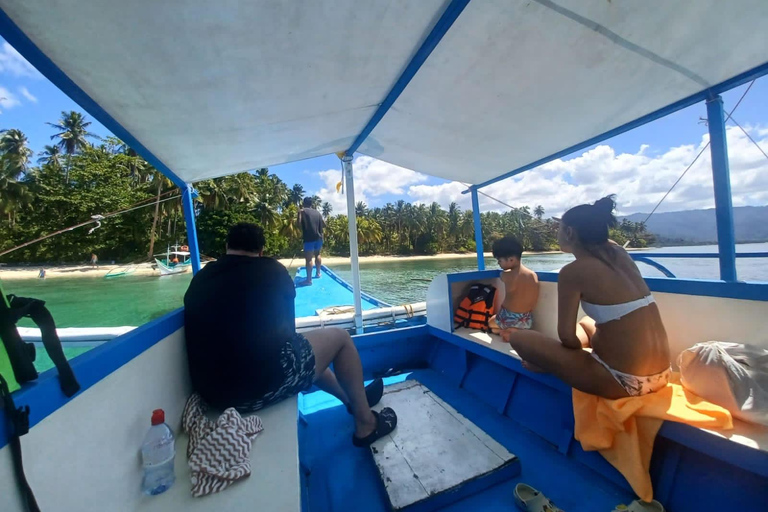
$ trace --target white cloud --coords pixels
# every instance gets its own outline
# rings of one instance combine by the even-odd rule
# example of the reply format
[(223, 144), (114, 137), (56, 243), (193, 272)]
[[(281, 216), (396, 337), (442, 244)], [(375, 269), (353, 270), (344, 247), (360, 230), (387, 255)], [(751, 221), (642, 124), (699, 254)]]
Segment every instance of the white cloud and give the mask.
[[(353, 160), (353, 170), (355, 186), (355, 202), (362, 201), (370, 205), (372, 199), (388, 194), (405, 195), (410, 185), (423, 182), (427, 179), (425, 175), (366, 156), (359, 156)], [(336, 185), (342, 179), (341, 164), (338, 169), (331, 169), (318, 173), (325, 186), (315, 193), (324, 201), (329, 202), (333, 207), (334, 214), (346, 213), (346, 196), (336, 192)]]
[(10, 109), (21, 104), (18, 98), (10, 91), (4, 87), (0, 86), (0, 106), (4, 109)]
[[(671, 148), (662, 154), (651, 155), (646, 144), (641, 146), (637, 152), (617, 154), (609, 145), (600, 145), (568, 161), (556, 160), (540, 167), (482, 189), (486, 193), (516, 207), (543, 205), (548, 216), (560, 214), (571, 206), (595, 200), (609, 193), (617, 193), (619, 213), (650, 212), (708, 141), (708, 136), (704, 135), (698, 145), (685, 145)], [(733, 200), (734, 205), (768, 205), (768, 161), (737, 126), (728, 126), (727, 133)], [(710, 153), (708, 148), (663, 203), (658, 211), (709, 208), (714, 206)], [(454, 200), (464, 208), (471, 208), (469, 194), (460, 194), (466, 188), (458, 182), (436, 185), (413, 185), (408, 189), (409, 200), (428, 203), (436, 200), (445, 208)], [(751, 136), (768, 152), (768, 128), (744, 126)], [(480, 204), (482, 211), (503, 211), (508, 208), (481, 195)]]
[(23, 97), (24, 96), (28, 101), (29, 101), (33, 103), (38, 103), (38, 99), (25, 87), (23, 86), (18, 89)]
[(0, 46), (0, 73), (7, 73), (15, 77), (25, 77), (40, 78), (43, 76), (7, 42), (3, 42), (2, 46)]

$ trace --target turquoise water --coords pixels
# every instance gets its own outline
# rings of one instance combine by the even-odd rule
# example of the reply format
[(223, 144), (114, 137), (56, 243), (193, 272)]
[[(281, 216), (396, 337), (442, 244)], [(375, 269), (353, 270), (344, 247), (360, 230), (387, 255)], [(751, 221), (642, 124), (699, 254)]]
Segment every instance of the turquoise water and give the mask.
[[(86, 277), (40, 280), (4, 281), (5, 292), (45, 299), (60, 327), (95, 327), (139, 325), (182, 306), (183, 296), (191, 279), (191, 274), (160, 278), (154, 277), (129, 276), (110, 280)], [(400, 304), (425, 300), (429, 281), (439, 273), (465, 271), (477, 269), (474, 258), (445, 260), (411, 260), (365, 263), (361, 264), (361, 281), (363, 290), (386, 302)], [(665, 260), (659, 260), (679, 277), (716, 279), (719, 273), (717, 260)], [(740, 259), (738, 263), (739, 279), (751, 281), (768, 281), (768, 262), (764, 259)], [(524, 263), (535, 270), (544, 271), (558, 269), (573, 259), (570, 255), (558, 254), (524, 256)], [(660, 252), (716, 252), (716, 246), (665, 248)], [(737, 248), (739, 252), (768, 252), (768, 243), (741, 245)], [(333, 265), (332, 269), (342, 278), (351, 281), (350, 265)], [(645, 265), (640, 265), (644, 275), (661, 276), (658, 271)], [(493, 259), (486, 259), (486, 268), (498, 268)], [(333, 302), (350, 303), (346, 295)], [(296, 312), (301, 316), (310, 312), (302, 310)], [(319, 286), (312, 293), (323, 292)], [(652, 255), (655, 249), (646, 253)]]

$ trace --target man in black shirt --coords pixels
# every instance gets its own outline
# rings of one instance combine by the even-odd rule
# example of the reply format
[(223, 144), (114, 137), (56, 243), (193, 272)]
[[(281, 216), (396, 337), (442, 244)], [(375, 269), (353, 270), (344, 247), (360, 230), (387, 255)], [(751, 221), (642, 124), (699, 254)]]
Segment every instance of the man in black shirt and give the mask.
[(312, 201), (310, 197), (303, 198), (303, 207), (299, 212), (299, 223), (301, 227), (304, 246), (304, 252), (307, 276), (305, 281), (301, 285), (312, 285), (313, 257), (315, 261), (316, 271), (315, 278), (321, 278), (321, 260), (320, 253), (323, 243), (323, 239), (322, 235), (325, 224), (321, 214), (316, 209), (312, 208)]
[[(340, 399), (354, 416), (356, 426), (353, 441), (357, 446), (365, 446), (394, 430), (397, 420), (395, 412), (387, 407), (377, 414), (369, 408), (380, 400), (383, 392), (383, 382), (379, 379), (364, 389), (361, 362), (353, 341), (346, 331), (339, 329), (321, 329), (302, 334), (295, 333), (294, 285), (286, 269), (278, 261), (262, 256), (265, 239), (262, 229), (254, 224), (241, 223), (231, 229), (227, 238), (227, 254), (217, 261), (208, 264), (195, 275), (185, 295), (185, 332), (189, 366), (193, 387), (205, 401), (218, 408), (234, 407), (243, 412), (251, 412), (309, 389), (313, 383)], [(328, 368), (333, 362), (336, 374)]]

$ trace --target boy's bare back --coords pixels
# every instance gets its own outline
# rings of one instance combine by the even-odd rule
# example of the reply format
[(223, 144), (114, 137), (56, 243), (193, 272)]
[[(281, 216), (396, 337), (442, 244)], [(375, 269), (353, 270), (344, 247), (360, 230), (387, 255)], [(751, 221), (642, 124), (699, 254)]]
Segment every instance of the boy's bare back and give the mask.
[(510, 312), (525, 313), (530, 312), (534, 310), (538, 301), (539, 292), (538, 275), (534, 272), (521, 264), (515, 269), (502, 271), (500, 276), (504, 286), (505, 296), (502, 304), (503, 308)]

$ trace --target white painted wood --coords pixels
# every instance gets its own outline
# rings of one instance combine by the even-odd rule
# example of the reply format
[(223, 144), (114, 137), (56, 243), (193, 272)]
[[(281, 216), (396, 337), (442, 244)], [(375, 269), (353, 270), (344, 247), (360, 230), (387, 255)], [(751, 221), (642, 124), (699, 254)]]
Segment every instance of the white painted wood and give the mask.
[(482, 332), (466, 328), (460, 328), (455, 330), (453, 334), (465, 339), (490, 348), (499, 352), (517, 359), (521, 359), (515, 350), (513, 350), (509, 344), (503, 341), (499, 335)]
[[(181, 413), (191, 390), (188, 374), (183, 329), (180, 329), (76, 397), (68, 404), (47, 417), (22, 438), (26, 473), (42, 510), (92, 512), (144, 510), (218, 510), (300, 511), (296, 399), (288, 400), (261, 412), (265, 430), (254, 442), (252, 454), (254, 474), (247, 480), (217, 495), (192, 501), (186, 461), (186, 438), (180, 434)], [(151, 498), (142, 494), (140, 487), (142, 475), (140, 448), (144, 436), (150, 425), (151, 410), (162, 407), (166, 413), (166, 419), (178, 436), (176, 464), (177, 482), (166, 494)], [(24, 510), (16, 491), (10, 448), (0, 448), (0, 511), (5, 512), (20, 512)]]
[(387, 388), (378, 409), (391, 406), (398, 414), (398, 427), (391, 435), (381, 439), (372, 445), (371, 450), (394, 510), (399, 510), (437, 494), (454, 488), (464, 482), (490, 472), (516, 459), (514, 455), (417, 381), (407, 381)]
[(175, 463), (177, 482), (171, 489), (158, 496), (142, 496), (135, 509), (144, 512), (180, 510), (192, 512), (199, 511), (273, 511), (300, 512), (300, 485), (298, 469), (297, 397), (292, 397), (256, 413), (262, 419), (264, 430), (253, 442), (251, 456), (252, 475), (217, 494), (194, 499), (189, 492), (191, 487), (188, 465), (186, 459), (187, 435), (181, 435), (177, 442), (177, 457)]
[(452, 327), (453, 308), (449, 301), (449, 291), (447, 278), (447, 274), (439, 274), (433, 279), (428, 288), (427, 295), (427, 321), (428, 325), (450, 332)]

